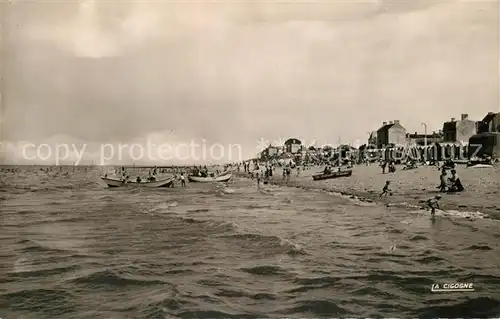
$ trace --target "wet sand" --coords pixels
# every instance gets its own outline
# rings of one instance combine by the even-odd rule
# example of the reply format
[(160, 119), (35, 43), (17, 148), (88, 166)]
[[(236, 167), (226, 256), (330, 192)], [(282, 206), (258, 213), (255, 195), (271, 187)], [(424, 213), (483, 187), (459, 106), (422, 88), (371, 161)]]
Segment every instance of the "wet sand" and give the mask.
[[(445, 210), (454, 210), (470, 212), (478, 211), (486, 214), (495, 219), (500, 219), (500, 167), (488, 168), (466, 168), (464, 164), (457, 166), (456, 170), (466, 190), (462, 193), (450, 194), (438, 192), (440, 170), (436, 167), (424, 166), (411, 170), (402, 170), (401, 166), (397, 167), (396, 173), (390, 174), (382, 174), (381, 168), (374, 164), (369, 166), (354, 166), (352, 177), (348, 177), (319, 181), (312, 181), (312, 175), (321, 172), (325, 167), (316, 166), (304, 171), (301, 170), (299, 176), (294, 168), (289, 182), (283, 180), (281, 167), (276, 169), (269, 183), (311, 189), (317, 189), (339, 193), (368, 202), (378, 202), (385, 205), (406, 207), (410, 208), (421, 207), (423, 201), (437, 194), (442, 194), (443, 197), (440, 202), (441, 208)], [(381, 198), (379, 196), (386, 180), (391, 180), (392, 196)], [(238, 172), (236, 176), (245, 176), (244, 172)]]

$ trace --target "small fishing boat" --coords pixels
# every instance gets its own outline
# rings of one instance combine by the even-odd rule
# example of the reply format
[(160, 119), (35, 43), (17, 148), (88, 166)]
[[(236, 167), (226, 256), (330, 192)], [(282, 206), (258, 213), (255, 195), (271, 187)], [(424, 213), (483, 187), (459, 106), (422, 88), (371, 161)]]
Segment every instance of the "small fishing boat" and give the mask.
[(343, 170), (341, 171), (336, 171), (326, 174), (323, 173), (314, 175), (312, 176), (314, 181), (323, 180), (337, 178), (344, 177), (348, 177), (352, 175), (352, 170)]
[(139, 182), (130, 180), (126, 182), (118, 178), (100, 177), (109, 187), (143, 187), (150, 188), (167, 187), (171, 187), (176, 177), (172, 177), (165, 179), (154, 181), (143, 181)]
[(230, 180), (232, 176), (232, 172), (226, 172), (221, 175), (212, 177), (204, 177), (189, 175), (187, 179), (191, 182), (200, 182), (204, 183), (215, 182), (226, 182)]

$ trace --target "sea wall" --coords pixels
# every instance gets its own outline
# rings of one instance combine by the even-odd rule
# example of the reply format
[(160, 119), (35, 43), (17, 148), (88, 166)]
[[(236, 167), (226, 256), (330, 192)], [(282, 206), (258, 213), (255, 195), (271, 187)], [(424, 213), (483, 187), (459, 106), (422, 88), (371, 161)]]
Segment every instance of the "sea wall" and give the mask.
[[(324, 167), (316, 166), (304, 171), (300, 170), (298, 177), (295, 169), (289, 181), (283, 181), (281, 168), (277, 168), (270, 181), (272, 184), (309, 189), (318, 189), (355, 196), (363, 200), (376, 202), (387, 205), (408, 206), (422, 206), (422, 201), (439, 194), (438, 190), (440, 170), (436, 167), (424, 166), (411, 170), (402, 170), (399, 165), (395, 174), (382, 174), (381, 168), (375, 164), (367, 166), (363, 165), (355, 166), (351, 177), (340, 178), (313, 182), (312, 175), (321, 172)], [(487, 214), (492, 218), (500, 219), (500, 167), (488, 168), (468, 168), (464, 165), (458, 165), (456, 170), (466, 190), (462, 193), (454, 194), (444, 193), (440, 202), (441, 208), (446, 210), (477, 211)], [(386, 180), (391, 181), (392, 196), (379, 197)], [(248, 177), (244, 172), (238, 172), (235, 176)]]

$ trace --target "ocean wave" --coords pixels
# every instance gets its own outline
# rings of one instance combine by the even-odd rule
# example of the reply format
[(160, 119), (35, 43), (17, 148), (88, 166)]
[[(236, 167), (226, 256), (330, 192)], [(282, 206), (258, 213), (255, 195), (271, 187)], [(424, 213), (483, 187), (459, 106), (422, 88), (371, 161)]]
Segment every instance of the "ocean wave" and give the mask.
[(251, 248), (253, 246), (262, 250), (269, 249), (271, 254), (273, 248), (276, 249), (284, 249), (284, 253), (291, 255), (308, 255), (308, 252), (302, 247), (298, 244), (286, 239), (284, 239), (278, 236), (272, 236), (264, 235), (253, 233), (238, 233), (240, 234), (235, 234), (219, 236), (233, 242), (237, 242), (243, 247)]
[(358, 281), (365, 282), (374, 282), (385, 283), (390, 282), (394, 284), (400, 285), (425, 286), (429, 286), (434, 282), (430, 279), (428, 277), (411, 275), (403, 275), (396, 272), (390, 271), (378, 271), (376, 272), (372, 272), (366, 275), (360, 276), (347, 276), (344, 278), (355, 279)]
[(500, 285), (500, 275), (481, 274), (475, 272), (471, 274), (466, 276), (461, 276), (460, 279), (461, 282), (472, 282), (477, 283), (481, 282), (491, 284)]
[(255, 293), (241, 289), (235, 290), (237, 289), (230, 289), (222, 288), (215, 292), (215, 295), (219, 297), (238, 298), (247, 298), (255, 300), (276, 300), (277, 296), (275, 294), (265, 293)]
[(418, 241), (429, 240), (429, 238), (425, 236), (421, 235), (415, 235), (408, 239), (411, 241)]
[(248, 205), (243, 205), (242, 208), (245, 209), (251, 210), (256, 209), (268, 209), (272, 207), (271, 205), (253, 204), (246, 204)]
[(164, 285), (169, 283), (158, 280), (150, 280), (135, 278), (127, 278), (111, 270), (104, 270), (96, 272), (83, 276), (68, 280), (70, 283), (76, 284), (83, 285), (87, 287), (101, 287), (112, 286), (116, 287), (133, 286), (143, 286)]
[(306, 314), (309, 316), (344, 316), (351, 315), (351, 313), (334, 302), (330, 300), (308, 300), (296, 302), (296, 305), (288, 308), (280, 312), (286, 314)]
[(417, 262), (423, 264), (436, 264), (442, 262), (446, 262), (448, 261), (444, 258), (437, 256), (429, 256), (417, 259), (416, 260)]
[[(38, 220), (34, 220), (27, 222), (25, 222), (21, 225), (26, 226), (38, 226), (50, 224), (61, 223), (75, 223), (87, 220), (83, 217), (69, 217), (67, 218), (58, 218), (48, 219)], [(53, 212), (55, 213), (49, 213), (48, 215), (60, 216), (64, 216), (64, 215), (58, 212)]]
[(34, 214), (38, 214), (40, 212), (33, 210), (21, 210), (17, 211), (17, 214), (22, 215)]
[(23, 290), (2, 295), (2, 299), (6, 300), (9, 309), (16, 311), (27, 311), (30, 313), (34, 313), (44, 317), (68, 316), (71, 317), (71, 313), (75, 312), (74, 296), (66, 291), (61, 289), (35, 289), (31, 290)]
[(278, 266), (266, 265), (261, 265), (263, 266), (258, 266), (247, 268), (240, 268), (241, 271), (251, 274), (263, 276), (274, 275), (281, 275), (286, 273), (286, 272), (282, 267)]
[(468, 247), (465, 249), (470, 250), (481, 250), (485, 251), (488, 250), (492, 250), (493, 248), (487, 245), (472, 245)]
[(370, 295), (379, 296), (383, 296), (389, 299), (393, 299), (399, 297), (397, 293), (391, 293), (382, 289), (372, 286), (364, 286), (360, 288), (357, 288), (349, 293), (351, 294), (349, 295), (358, 296), (365, 296)]
[(188, 209), (187, 212), (190, 213), (206, 212), (208, 212), (211, 210), (209, 209), (204, 208), (202, 209)]
[(326, 277), (312, 278), (297, 278), (292, 282), (299, 287), (296, 287), (285, 291), (285, 294), (292, 294), (303, 293), (312, 290), (328, 288), (340, 288), (344, 286), (343, 282), (344, 278), (340, 277), (334, 277), (324, 276)]
[(16, 270), (8, 275), (11, 278), (21, 278), (42, 277), (46, 277), (50, 276), (57, 275), (74, 271), (81, 269), (80, 265), (72, 265), (70, 266), (58, 267), (43, 269), (22, 270)]
[(26, 240), (21, 240), (16, 243), (22, 245), (26, 246), (27, 247), (23, 247), (20, 251), (23, 253), (41, 252), (45, 253), (56, 252), (66, 252), (66, 250), (47, 246), (33, 240), (29, 240), (25, 239)]
[(121, 307), (120, 311), (125, 312), (137, 312), (133, 317), (146, 318), (161, 318), (176, 317), (175, 314), (177, 312), (181, 309), (195, 306), (196, 304), (190, 301), (183, 298), (182, 299), (177, 296), (172, 296), (161, 299), (163, 300), (153, 302), (146, 305), (134, 306), (127, 306)]
[(445, 317), (452, 318), (488, 318), (486, 317), (494, 318), (498, 317), (500, 313), (500, 301), (497, 299), (489, 297), (476, 297), (478, 298), (473, 298), (450, 305), (444, 306), (445, 305), (426, 306), (418, 310), (417, 309), (418, 317), (423, 318), (441, 318)]
[(255, 314), (244, 314), (230, 313), (219, 311), (194, 310), (196, 311), (187, 311), (176, 314), (177, 317), (182, 318), (204, 318), (217, 319), (215, 318), (226, 319), (230, 318), (239, 319), (244, 319), (267, 318), (260, 315), (256, 316)]
[(218, 221), (201, 219), (193, 218), (194, 217), (175, 216), (180, 220), (189, 224), (193, 224), (198, 225), (204, 230), (205, 235), (207, 235), (207, 230), (211, 231), (208, 233), (217, 234), (223, 234), (228, 232), (237, 230), (238, 226), (235, 222), (227, 221)]
[(106, 195), (99, 197), (99, 200), (106, 201), (113, 201), (116, 199), (112, 196), (108, 195)]

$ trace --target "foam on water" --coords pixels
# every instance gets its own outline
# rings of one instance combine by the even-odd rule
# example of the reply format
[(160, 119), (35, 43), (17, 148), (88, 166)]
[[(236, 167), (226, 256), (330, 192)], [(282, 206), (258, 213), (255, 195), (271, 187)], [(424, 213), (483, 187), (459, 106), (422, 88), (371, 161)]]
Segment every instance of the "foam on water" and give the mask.
[[(435, 216), (448, 217), (458, 218), (475, 219), (479, 219), (488, 218), (488, 215), (480, 212), (479, 211), (475, 212), (471, 212), (454, 210), (438, 210), (438, 208), (435, 212)], [(408, 213), (413, 214), (422, 215), (426, 215), (430, 216), (430, 211), (421, 209), (419, 210), (411, 211)]]

